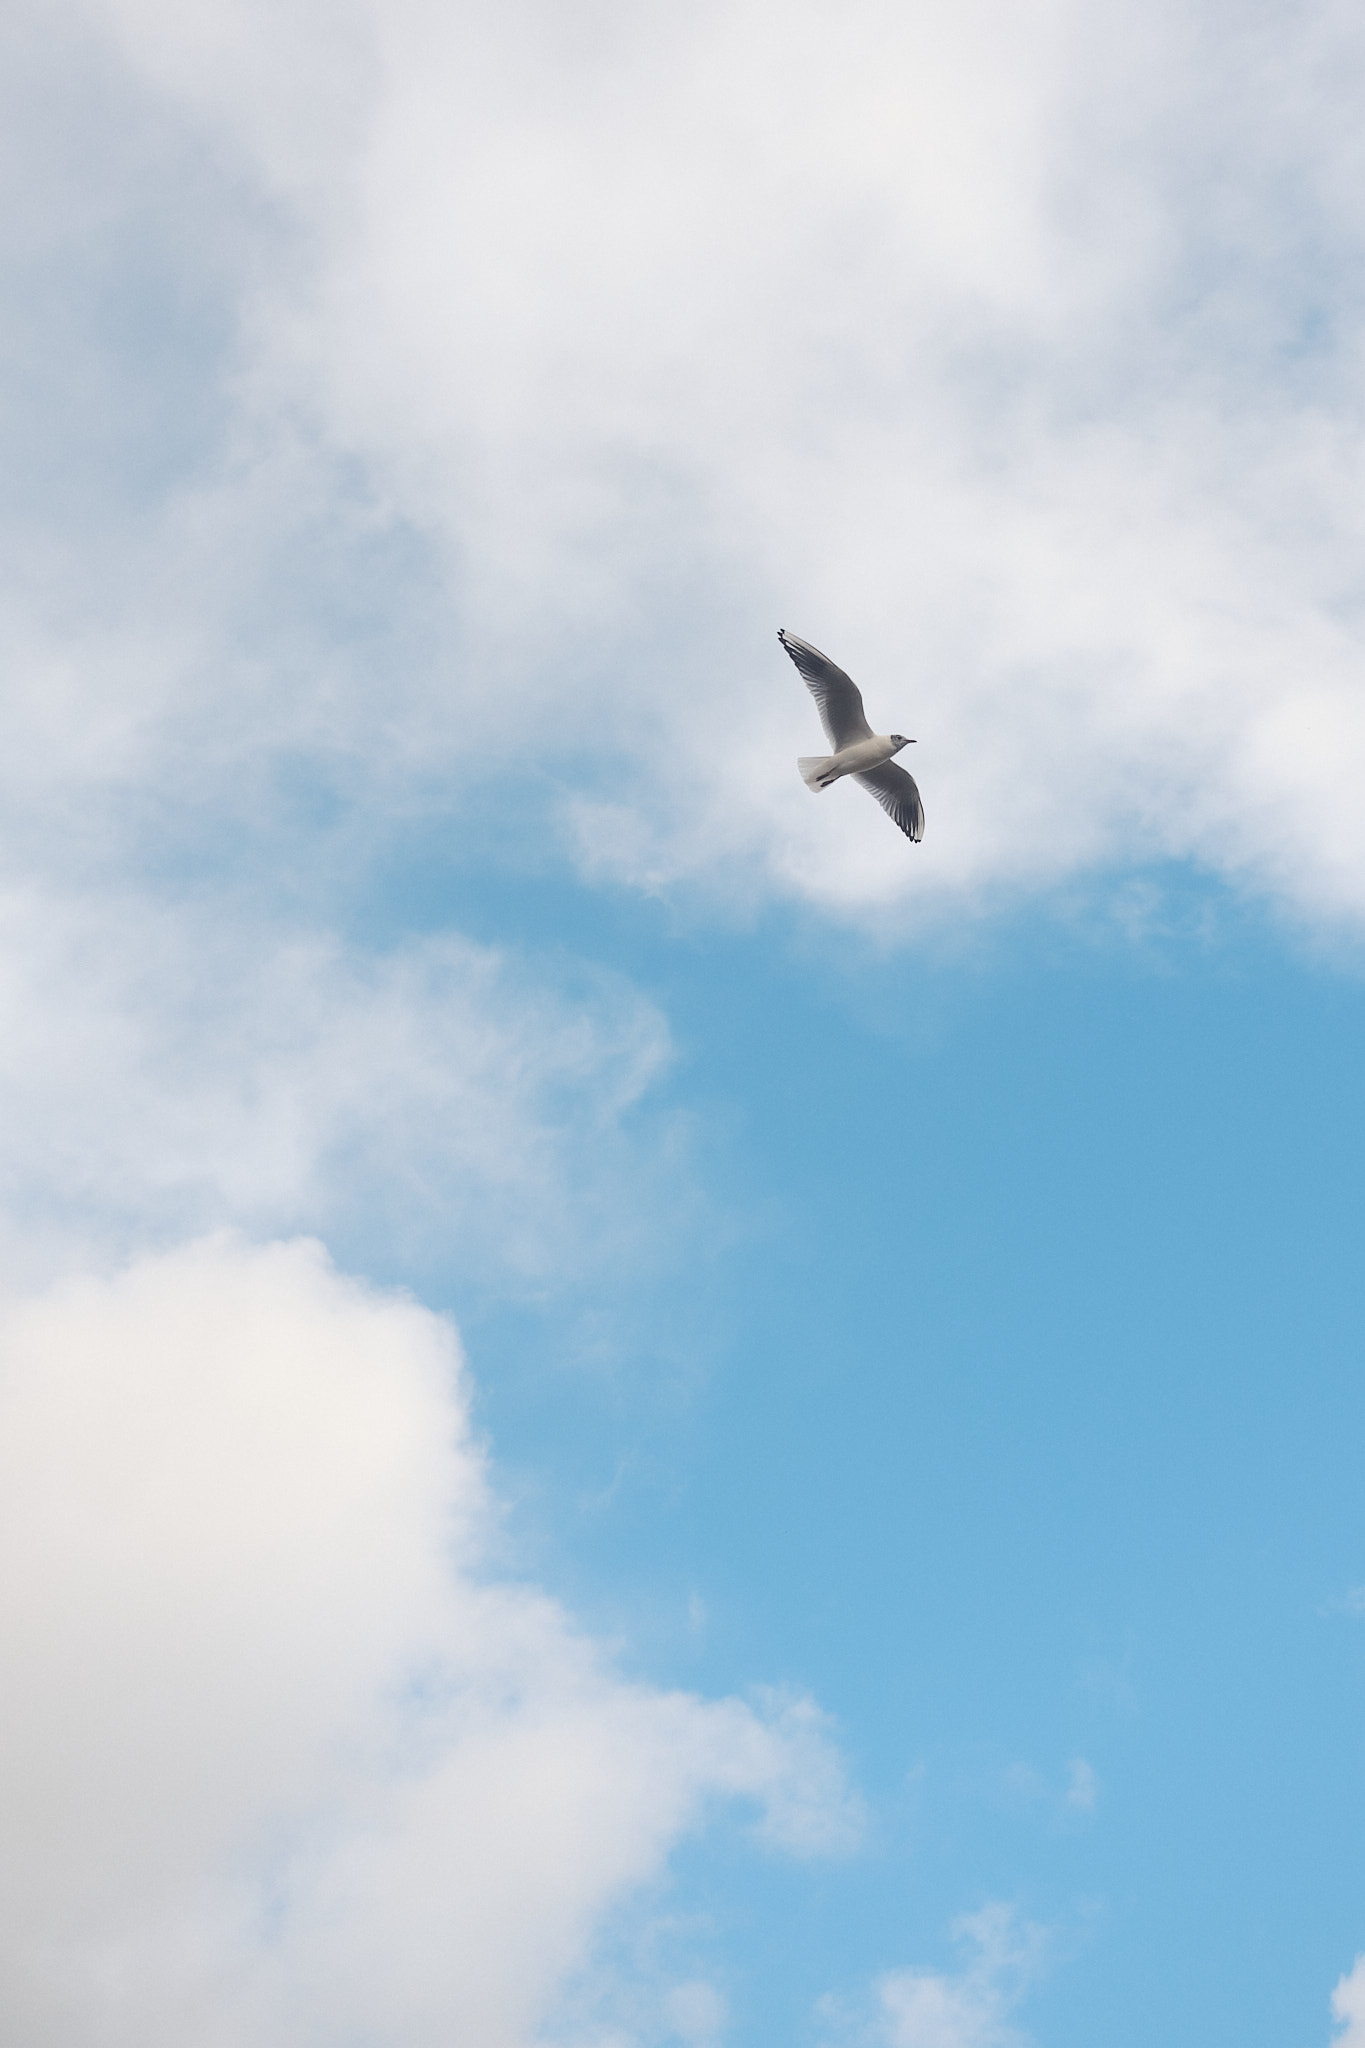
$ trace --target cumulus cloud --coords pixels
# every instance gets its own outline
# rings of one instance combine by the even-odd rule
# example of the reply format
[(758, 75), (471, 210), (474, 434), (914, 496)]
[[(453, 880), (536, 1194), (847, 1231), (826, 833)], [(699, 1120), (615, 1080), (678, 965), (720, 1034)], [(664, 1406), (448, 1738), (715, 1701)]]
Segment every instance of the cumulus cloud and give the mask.
[(961, 1970), (945, 1972), (914, 1968), (889, 1971), (875, 1986), (872, 2014), (857, 2015), (831, 2004), (828, 2015), (838, 2023), (837, 2039), (884, 2048), (1024, 2048), (1025, 2038), (1010, 2023), (1012, 2013), (1043, 1965), (1047, 1942), (1045, 1930), (1021, 1920), (1013, 1907), (995, 1902), (956, 1921), (953, 1932), (965, 1955)]
[[(348, 776), (459, 806), (494, 781), (592, 871), (656, 888), (692, 876), (862, 914), (874, 906), (986, 903), (1116, 864), (1191, 858), (1315, 919), (1361, 916), (1360, 419), (1360, 21), (1331, 0), (1292, 10), (1035, 4), (802, 0), (773, 28), (757, 1), (688, 11), (606, 5), (572, 25), (540, 0), (470, 6), (104, 0), (80, 16), (90, 85), (67, 124), (104, 108), (108, 179), (95, 210), (125, 249), (160, 252), (143, 283), (144, 326), (202, 301), (204, 332), (185, 330), (180, 404), (154, 412), (169, 459), (124, 518), (106, 517), (73, 560), (54, 541), (30, 587), (22, 649), (42, 715), (90, 776), (89, 711), (119, 678), (144, 710), (112, 735), (122, 775), (179, 760), (194, 786), (240, 795), (242, 756), (306, 751)], [(875, 712), (918, 733), (931, 834), (913, 858), (867, 804), (807, 798), (790, 759), (811, 740), (811, 713), (771, 639), (778, 618), (829, 646), (866, 683)], [(40, 219), (42, 247), (89, 271), (93, 202), (69, 150)], [(102, 304), (97, 361), (119, 391), (146, 386), (141, 357)], [(33, 345), (87, 351), (90, 326), (68, 321)]]
[[(498, 1567), (498, 1517), (480, 1449), (469, 1434), (460, 1357), (451, 1327), (412, 1302), (346, 1281), (308, 1241), (258, 1246), (222, 1235), (6, 1306), (0, 1386), (0, 1602), (10, 1675), (0, 1705), (6, 1827), (0, 1858), (3, 2032), (36, 2045), (234, 2043), (530, 2043), (572, 1980), (583, 2000), (605, 1915), (660, 1874), (670, 1847), (721, 1799), (749, 1802), (768, 1841), (802, 1854), (849, 1846), (859, 1823), (817, 1714), (801, 1701), (711, 1701), (624, 1681), (554, 1602)], [(724, 2020), (720, 1999), (694, 1974), (657, 1990), (682, 2039), (709, 2040)]]

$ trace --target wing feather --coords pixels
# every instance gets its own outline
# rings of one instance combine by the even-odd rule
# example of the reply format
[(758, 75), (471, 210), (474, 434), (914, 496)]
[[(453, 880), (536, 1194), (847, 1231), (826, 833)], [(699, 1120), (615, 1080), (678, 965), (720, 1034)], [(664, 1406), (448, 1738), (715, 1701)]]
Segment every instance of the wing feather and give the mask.
[(779, 640), (801, 674), (816, 702), (824, 729), (835, 752), (873, 735), (865, 715), (861, 693), (850, 677), (810, 643), (779, 629)]
[(889, 761), (871, 770), (854, 773), (853, 779), (869, 790), (898, 827), (915, 843), (923, 838), (925, 819), (919, 791), (913, 778), (893, 761)]

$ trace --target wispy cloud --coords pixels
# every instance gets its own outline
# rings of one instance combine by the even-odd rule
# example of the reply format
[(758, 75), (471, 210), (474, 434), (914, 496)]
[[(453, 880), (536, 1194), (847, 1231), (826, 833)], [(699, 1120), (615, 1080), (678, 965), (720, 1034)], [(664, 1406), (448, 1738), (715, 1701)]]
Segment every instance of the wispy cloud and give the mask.
[(12, 1255), (50, 1264), (85, 1249), (101, 1254), (233, 1222), (257, 1232), (318, 1231), (402, 1270), (482, 1271), (508, 1285), (549, 1285), (627, 1257), (649, 1260), (665, 1206), (675, 1229), (693, 1197), (668, 1124), (634, 1130), (632, 1115), (669, 1056), (662, 1017), (623, 980), (583, 967), (537, 966), (447, 933), (382, 954), (344, 948), (333, 935), (272, 925), (210, 896), (181, 909), (114, 892), (80, 898), (29, 889), (0, 900), (0, 935), (8, 961), (0, 1083), (7, 1134), (3, 1219)]
[(959, 1971), (904, 1969), (887, 1973), (875, 1986), (875, 2013), (860, 2016), (832, 2004), (827, 2016), (840, 2024), (836, 2039), (890, 2048), (1023, 2048), (1024, 2038), (1012, 2025), (1012, 2014), (1044, 1965), (1047, 1947), (1046, 1930), (1022, 1921), (1010, 1905), (994, 1903), (956, 1921), (953, 1932), (965, 1958)]
[(1094, 1767), (1083, 1758), (1075, 1758), (1070, 1764), (1064, 1802), (1067, 1808), (1076, 1813), (1088, 1814), (1094, 1811), (1099, 1797), (1099, 1779)]

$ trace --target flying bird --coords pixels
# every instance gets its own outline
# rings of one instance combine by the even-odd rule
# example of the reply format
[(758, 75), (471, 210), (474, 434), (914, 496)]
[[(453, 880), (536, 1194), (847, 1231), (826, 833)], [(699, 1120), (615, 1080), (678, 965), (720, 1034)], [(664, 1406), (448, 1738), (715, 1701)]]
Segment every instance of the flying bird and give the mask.
[(861, 693), (849, 676), (812, 645), (779, 629), (778, 638), (801, 674), (817, 704), (824, 729), (834, 751), (828, 756), (798, 758), (797, 766), (805, 783), (815, 793), (848, 774), (873, 794), (888, 815), (913, 843), (922, 840), (925, 814), (914, 778), (894, 763), (893, 756), (912, 741), (899, 734), (874, 735), (865, 716)]

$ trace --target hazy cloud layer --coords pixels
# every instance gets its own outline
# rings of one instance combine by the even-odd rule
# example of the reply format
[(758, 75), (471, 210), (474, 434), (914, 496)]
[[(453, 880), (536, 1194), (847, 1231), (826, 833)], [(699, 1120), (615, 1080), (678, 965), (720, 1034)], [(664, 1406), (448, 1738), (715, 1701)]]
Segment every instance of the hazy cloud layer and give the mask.
[(691, 1199), (667, 1122), (638, 1127), (632, 1112), (669, 1054), (664, 1020), (627, 985), (605, 974), (534, 969), (446, 934), (382, 956), (347, 951), (325, 935), (274, 930), (213, 899), (177, 911), (124, 896), (82, 902), (31, 890), (0, 900), (0, 938), (9, 967), (0, 996), (0, 1097), (7, 1137), (0, 1206), (10, 1254), (40, 1263), (169, 1240), (228, 1222), (266, 1233), (306, 1229), (347, 1244), (363, 1235), (369, 1258), (409, 1271), (479, 1272), (516, 1288), (585, 1278), (611, 1260), (649, 1258), (664, 1202), (675, 1230)]
[[(656, 1876), (671, 1845), (721, 1797), (757, 1804), (761, 1837), (796, 1855), (848, 1847), (859, 1824), (816, 1710), (801, 1701), (710, 1702), (624, 1682), (551, 1600), (497, 1571), (497, 1514), (465, 1418), (459, 1356), (449, 1327), (413, 1303), (342, 1280), (308, 1242), (252, 1248), (222, 1237), (137, 1264), (109, 1282), (80, 1281), (6, 1311), (0, 1391), (0, 1599), (10, 1675), (3, 1698), (2, 2002), (6, 2038), (42, 2044), (395, 2042), (530, 2043), (571, 1982), (590, 2005), (594, 1939), (611, 1907)], [(659, 2035), (676, 1998), (704, 2032), (701, 1980), (655, 1986)]]
[[(54, 538), (27, 522), (28, 592), (15, 651), (48, 752), (84, 774), (157, 775), (241, 804), (246, 760), (305, 753), (343, 788), (467, 806), (498, 783), (590, 867), (652, 886), (693, 874), (845, 907), (990, 902), (1109, 865), (1189, 856), (1317, 919), (1361, 914), (1360, 256), (1365, 217), (1357, 104), (1365, 34), (1349, 8), (917, 5), (764, 8), (464, 7), (103, 1), (73, 22), (62, 92), (15, 128), (48, 177), (13, 270), (47, 284), (17, 343), (35, 391), (11, 431), (22, 454), (34, 412), (73, 413), (51, 361), (76, 369), (76, 426)], [(875, 715), (916, 732), (931, 833), (913, 857), (866, 803), (808, 798), (790, 762), (815, 728), (771, 635), (779, 619), (830, 646), (866, 684)], [(100, 508), (110, 472), (139, 487), (116, 519)], [(43, 501), (59, 486), (20, 461), (15, 488)], [(126, 257), (122, 300), (96, 288), (113, 251)]]

